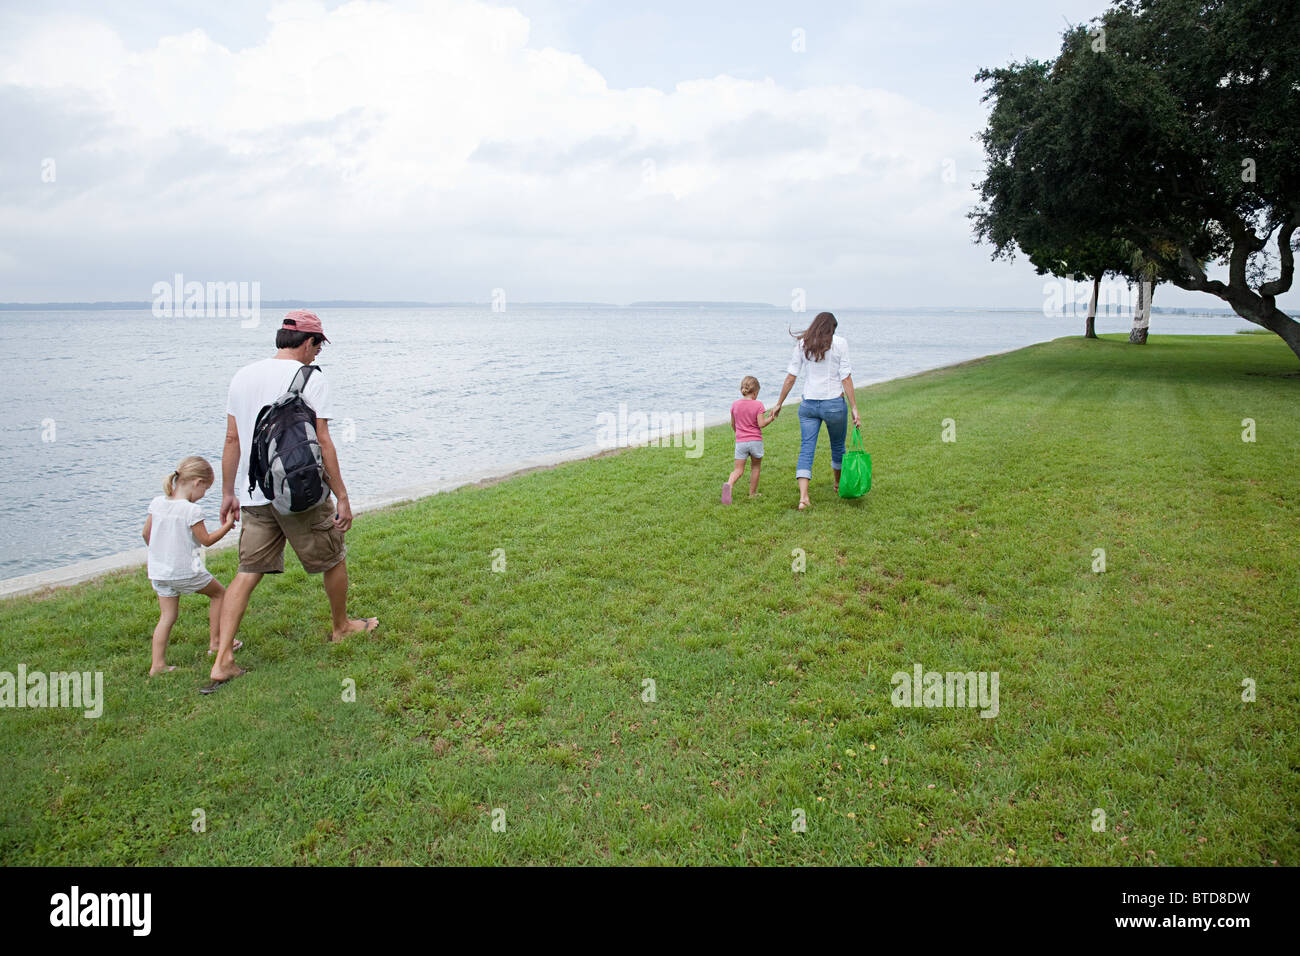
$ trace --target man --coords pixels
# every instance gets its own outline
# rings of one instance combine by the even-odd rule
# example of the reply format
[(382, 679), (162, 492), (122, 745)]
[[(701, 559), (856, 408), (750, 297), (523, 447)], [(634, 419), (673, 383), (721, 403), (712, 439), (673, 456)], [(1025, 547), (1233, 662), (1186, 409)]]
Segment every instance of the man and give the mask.
[(254, 427), (259, 411), (286, 392), (300, 368), (315, 362), (327, 340), (318, 316), (306, 310), (289, 311), (276, 335), (276, 355), (245, 366), (234, 375), (228, 393), (227, 428), (222, 461), (222, 522), (230, 515), (241, 520), (238, 572), (228, 587), (220, 618), (220, 641), (211, 672), (212, 683), (203, 689), (207, 693), (245, 672), (234, 663), (235, 636), (252, 593), (264, 574), (283, 573), (285, 541), (290, 542), (308, 574), (322, 573), (332, 617), (332, 641), (339, 642), (351, 633), (374, 631), (379, 619), (349, 619), (346, 613), (348, 581), (344, 535), (352, 525), (352, 511), (329, 430), (330, 406), (328, 386), (321, 371), (311, 373), (302, 396), (316, 414), (315, 426), (328, 486), (336, 501), (327, 493), (321, 503), (303, 512), (281, 515), (258, 489), (248, 490), (248, 472)]

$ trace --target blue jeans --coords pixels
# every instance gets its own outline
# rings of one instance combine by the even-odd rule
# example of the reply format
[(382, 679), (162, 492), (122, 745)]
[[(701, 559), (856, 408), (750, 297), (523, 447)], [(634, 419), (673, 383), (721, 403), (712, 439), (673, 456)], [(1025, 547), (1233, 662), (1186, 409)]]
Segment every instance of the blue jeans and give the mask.
[(825, 422), (831, 448), (832, 469), (840, 470), (844, 449), (848, 415), (847, 405), (844, 396), (828, 400), (814, 400), (804, 399), (799, 406), (799, 421), (801, 437), (801, 444), (796, 473), (797, 478), (811, 478), (814, 456), (822, 422)]

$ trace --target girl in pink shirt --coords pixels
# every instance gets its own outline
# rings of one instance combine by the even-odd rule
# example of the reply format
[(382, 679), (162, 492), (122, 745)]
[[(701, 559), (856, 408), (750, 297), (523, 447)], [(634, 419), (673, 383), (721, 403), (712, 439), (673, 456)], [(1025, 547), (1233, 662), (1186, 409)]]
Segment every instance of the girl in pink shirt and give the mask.
[(721, 501), (724, 505), (732, 503), (732, 485), (742, 477), (746, 460), (750, 460), (750, 498), (757, 497), (762, 457), (764, 453), (761, 430), (773, 422), (779, 412), (766, 413), (763, 404), (757, 400), (760, 386), (757, 378), (747, 375), (742, 381), (740, 388), (743, 398), (733, 403), (731, 410), (731, 422), (735, 437), (735, 468), (722, 489)]

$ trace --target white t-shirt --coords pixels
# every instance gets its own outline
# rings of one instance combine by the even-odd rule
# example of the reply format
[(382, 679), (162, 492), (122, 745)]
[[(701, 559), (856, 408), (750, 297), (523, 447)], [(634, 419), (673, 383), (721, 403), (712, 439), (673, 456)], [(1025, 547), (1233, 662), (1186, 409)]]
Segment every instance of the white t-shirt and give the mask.
[[(235, 482), (235, 491), (241, 506), (256, 506), (270, 503), (257, 487), (250, 496), (248, 488), (248, 471), (254, 427), (258, 415), (263, 407), (273, 402), (287, 391), (296, 373), (305, 366), (296, 360), (271, 357), (242, 367), (234, 376), (229, 387), (227, 413), (234, 417), (240, 441), (240, 460)], [(302, 397), (321, 420), (331, 418), (329, 389), (320, 370), (311, 373)]]
[(831, 346), (820, 361), (809, 360), (806, 356), (802, 340), (796, 341), (787, 370), (788, 374), (803, 378), (803, 399), (824, 400), (837, 398), (844, 393), (842, 380), (851, 374), (848, 343), (842, 336), (834, 333)]
[(173, 499), (160, 495), (151, 500), (148, 512), (152, 517), (148, 550), (148, 578), (157, 581), (185, 580), (205, 571), (203, 550), (192, 533), (192, 525), (205, 519), (200, 504), (183, 499)]

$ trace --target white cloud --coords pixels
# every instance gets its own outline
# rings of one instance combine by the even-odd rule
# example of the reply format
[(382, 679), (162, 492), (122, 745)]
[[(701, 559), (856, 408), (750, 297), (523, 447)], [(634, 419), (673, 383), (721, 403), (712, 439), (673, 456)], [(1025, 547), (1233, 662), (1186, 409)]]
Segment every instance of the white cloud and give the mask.
[[(35, 22), (0, 72), (9, 90), (92, 104), (104, 122), (85, 142), (79, 163), (98, 167), (93, 188), (65, 175), (55, 201), (6, 199), (5, 216), (49, 240), (87, 230), (148, 251), (139, 267), (148, 274), (170, 274), (167, 239), (202, 229), (209, 241), (199, 266), (225, 276), (235, 267), (222, 249), (235, 242), (276, 251), (272, 261), (307, 282), (320, 248), (357, 247), (359, 262), (384, 262), (393, 281), (424, 281), (413, 245), (479, 289), (491, 274), (592, 295), (592, 271), (634, 268), (669, 285), (684, 275), (697, 285), (707, 260), (746, 279), (776, 270), (782, 289), (803, 274), (831, 272), (856, 283), (876, 248), (914, 249), (920, 266), (938, 236), (956, 248), (970, 243), (963, 217), (978, 157), (969, 133), (898, 93), (838, 83), (795, 89), (723, 75), (682, 81), (670, 93), (648, 88), (614, 89), (578, 55), (529, 45), (529, 23), (519, 11), (462, 0), (416, 3), (355, 0), (331, 10), (312, 2), (279, 3), (269, 12), (270, 30), (258, 45), (229, 50), (197, 28), (133, 51), (106, 25), (79, 17)], [(812, 253), (813, 240), (837, 242), (834, 268)], [(942, 182), (941, 163), (952, 157), (961, 171), (957, 184)]]

